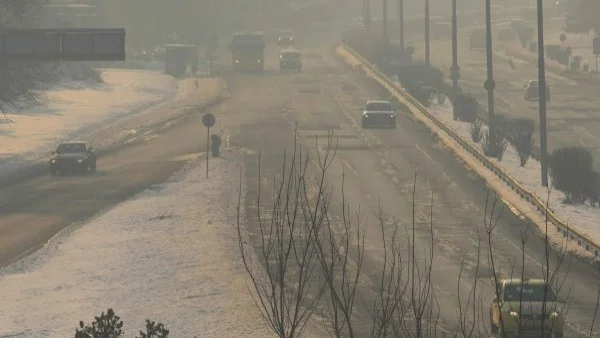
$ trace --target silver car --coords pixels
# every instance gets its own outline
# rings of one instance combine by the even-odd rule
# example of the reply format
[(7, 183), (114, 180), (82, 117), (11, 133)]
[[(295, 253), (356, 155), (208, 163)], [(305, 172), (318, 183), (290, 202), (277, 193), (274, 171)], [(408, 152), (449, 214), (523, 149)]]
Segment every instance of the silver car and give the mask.
[[(530, 80), (525, 86), (524, 99), (529, 101), (532, 100), (539, 100), (539, 81), (537, 80)], [(550, 101), (550, 87), (546, 82), (546, 101)]]
[(365, 128), (379, 126), (394, 128), (396, 128), (396, 112), (392, 104), (388, 101), (368, 101), (362, 111), (362, 128)]

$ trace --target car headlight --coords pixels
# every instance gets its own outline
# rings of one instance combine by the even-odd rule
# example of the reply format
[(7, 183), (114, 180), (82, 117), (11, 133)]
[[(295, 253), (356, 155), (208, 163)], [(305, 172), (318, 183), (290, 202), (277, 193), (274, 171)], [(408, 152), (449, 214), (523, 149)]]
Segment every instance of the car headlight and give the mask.
[(510, 311), (509, 314), (514, 317), (517, 317), (518, 316), (518, 312), (514, 311)]
[(261, 60), (257, 60), (257, 63), (261, 63), (262, 61)]
[(235, 63), (239, 63), (240, 61), (239, 60), (235, 60)]
[(395, 118), (396, 117), (395, 114), (390, 114), (390, 118)]
[(56, 163), (56, 159), (52, 159), (51, 158), (50, 163)]
[(555, 311), (551, 313), (550, 317), (552, 318), (556, 318), (560, 316), (560, 312), (556, 311)]
[(77, 163), (82, 163), (83, 161), (83, 159), (77, 159)]

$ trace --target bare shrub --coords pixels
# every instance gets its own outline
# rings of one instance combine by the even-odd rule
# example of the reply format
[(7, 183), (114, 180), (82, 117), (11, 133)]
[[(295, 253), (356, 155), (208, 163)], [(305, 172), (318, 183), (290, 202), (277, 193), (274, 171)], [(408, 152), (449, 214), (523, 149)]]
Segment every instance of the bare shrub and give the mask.
[(592, 171), (589, 177), (586, 192), (586, 197), (588, 202), (593, 206), (598, 205), (600, 208), (600, 173), (596, 172), (597, 171)]
[(477, 143), (481, 142), (483, 135), (482, 128), (483, 124), (482, 119), (478, 118), (470, 124), (470, 135), (473, 142)]
[[(282, 177), (275, 183), (272, 202), (269, 211), (265, 213), (262, 208), (260, 183), (257, 198), (257, 219), (261, 241), (256, 251), (258, 260), (253, 259), (253, 248), (244, 239), (242, 232), (241, 209), (241, 198), (238, 204), (237, 230), (239, 247), (243, 263), (252, 285), (254, 300), (263, 317), (276, 335), (283, 338), (297, 337), (301, 335), (307, 322), (316, 308), (325, 290), (325, 284), (321, 276), (317, 242), (317, 234), (327, 219), (330, 198), (325, 183), (324, 174), (317, 183), (311, 181), (308, 172), (310, 158), (297, 143), (296, 137), (294, 147), (290, 155), (284, 153), (281, 173)], [(334, 151), (328, 146), (326, 153), (318, 159), (324, 171), (330, 166)], [(260, 171), (260, 153), (259, 155), (259, 173)]]
[(551, 156), (550, 171), (553, 187), (565, 193), (565, 203), (584, 203), (586, 199), (586, 193), (589, 189), (588, 186), (590, 177), (592, 172), (592, 165), (593, 161), (591, 153), (586, 148), (576, 146), (574, 147), (567, 147), (554, 150)]
[(454, 111), (455, 111), (458, 119), (463, 122), (473, 122), (477, 120), (477, 114), (479, 107), (479, 103), (475, 96), (462, 93), (457, 93), (453, 98), (452, 102)]
[(495, 158), (499, 161), (501, 161), (508, 144), (505, 134), (498, 129), (496, 129), (495, 137), (491, 137), (489, 130), (484, 131), (482, 136), (482, 149), (485, 155), (489, 157)]
[(521, 168), (525, 166), (531, 156), (533, 151), (534, 141), (533, 135), (535, 122), (533, 120), (525, 118), (513, 118), (507, 127), (508, 140), (518, 154)]

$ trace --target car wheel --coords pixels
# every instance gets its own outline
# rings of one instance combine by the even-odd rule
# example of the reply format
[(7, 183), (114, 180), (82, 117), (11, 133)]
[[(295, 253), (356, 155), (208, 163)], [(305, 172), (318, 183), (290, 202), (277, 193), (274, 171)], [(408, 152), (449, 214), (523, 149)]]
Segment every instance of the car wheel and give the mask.
[(90, 166), (90, 169), (92, 173), (95, 173), (96, 171), (96, 160), (94, 160)]
[(366, 121), (364, 120), (362, 120), (361, 127), (364, 128), (368, 128), (368, 125)]

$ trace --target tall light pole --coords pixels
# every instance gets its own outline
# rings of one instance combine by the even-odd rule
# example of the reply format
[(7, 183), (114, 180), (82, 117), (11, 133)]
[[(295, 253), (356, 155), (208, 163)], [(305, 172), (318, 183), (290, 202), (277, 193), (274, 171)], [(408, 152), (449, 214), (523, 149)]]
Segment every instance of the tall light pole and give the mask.
[(429, 10), (430, 12), (429, 0), (425, 0), (425, 61), (426, 65), (430, 66), (430, 15)]
[(541, 178), (542, 186), (547, 187), (548, 185), (548, 174), (547, 151), (547, 137), (546, 114), (546, 85), (545, 66), (544, 43), (543, 18), (543, 0), (537, 0), (538, 39), (538, 63), (539, 97), (540, 138), (540, 151), (541, 173)]
[(365, 17), (364, 19), (365, 25), (368, 31), (370, 31), (371, 27), (371, 0), (364, 0), (365, 8)]
[[(488, 118), (489, 132), (487, 141), (491, 146), (492, 151), (497, 151), (496, 146), (496, 132), (494, 106), (494, 94), (495, 84), (493, 76), (493, 58), (491, 20), (491, 0), (486, 0), (486, 45), (487, 67), (487, 78), (484, 84), (484, 88), (488, 93)], [(498, 154), (489, 154), (495, 156)]]
[(383, 0), (382, 6), (383, 10), (382, 17), (382, 22), (383, 26), (382, 29), (382, 34), (383, 42), (387, 44), (389, 42), (388, 27), (388, 2), (387, 0)]
[[(460, 77), (460, 69), (458, 65), (458, 38), (457, 19), (457, 15), (456, 0), (452, 0), (452, 65), (450, 68), (450, 77), (452, 81), (453, 95), (457, 95), (459, 90), (458, 81)], [(454, 119), (457, 119), (456, 105), (453, 105), (453, 115)]]
[(399, 43), (400, 49), (403, 53), (405, 49), (404, 44), (404, 10), (403, 1), (405, 0), (398, 0), (398, 5), (399, 25), (399, 34), (400, 32)]

